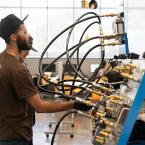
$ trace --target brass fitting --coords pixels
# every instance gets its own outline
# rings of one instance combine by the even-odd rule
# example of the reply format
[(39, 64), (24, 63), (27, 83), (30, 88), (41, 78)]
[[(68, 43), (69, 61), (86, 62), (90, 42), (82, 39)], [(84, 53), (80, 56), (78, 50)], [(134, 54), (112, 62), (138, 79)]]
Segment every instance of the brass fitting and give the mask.
[(95, 141), (101, 144), (105, 144), (105, 139), (103, 137), (97, 136), (96, 137)]
[(103, 136), (108, 137), (109, 135), (109, 133), (104, 131), (100, 131), (99, 133)]

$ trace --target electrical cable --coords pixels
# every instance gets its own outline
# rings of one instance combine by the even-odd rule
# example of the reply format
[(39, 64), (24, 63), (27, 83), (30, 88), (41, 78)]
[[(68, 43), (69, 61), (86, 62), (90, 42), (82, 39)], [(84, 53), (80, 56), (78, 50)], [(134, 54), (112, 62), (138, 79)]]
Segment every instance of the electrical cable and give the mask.
[(42, 53), (42, 54), (39, 60), (39, 65), (38, 66), (39, 72), (42, 78), (43, 75), (41, 69), (42, 60), (44, 56), (44, 54), (45, 54), (47, 50), (56, 39), (65, 32), (69, 29), (75, 25), (79, 24), (80, 23), (88, 20), (91, 19), (98, 17), (99, 16), (91, 16), (93, 17), (89, 17), (81, 20), (80, 21), (73, 24), (69, 26), (58, 34), (58, 35), (54, 37), (46, 47)]
[[(95, 79), (102, 65), (102, 63), (104, 59), (105, 54), (105, 50), (103, 49), (101, 49), (101, 61), (98, 68), (91, 77), (87, 78), (86, 79), (81, 69), (81, 67), (88, 54), (94, 49), (97, 47), (102, 46), (102, 47), (104, 46), (100, 44), (96, 45), (89, 49), (83, 57), (81, 61), (79, 63), (79, 49), (86, 43), (92, 40), (98, 39), (99, 37), (102, 41), (103, 37), (101, 35), (101, 37), (99, 36), (93, 37), (87, 40), (83, 41), (82, 40), (83, 37), (89, 27), (96, 23), (100, 24), (101, 23), (100, 18), (96, 13), (87, 13), (82, 16), (73, 24), (68, 27), (62, 31), (55, 37), (53, 38), (44, 50), (39, 61), (39, 67), (40, 79), (42, 78), (48, 82), (48, 83), (52, 84), (56, 87), (59, 92), (47, 90), (47, 89), (42, 87), (39, 82), (37, 83), (40, 89), (44, 90), (43, 91), (62, 96), (70, 98), (71, 97), (67, 95), (66, 96), (64, 92), (70, 90), (70, 95), (73, 96), (72, 91), (76, 88), (80, 88), (80, 92), (77, 93), (80, 93), (84, 91), (84, 88), (81, 86), (85, 85), (85, 87), (87, 87), (91, 84), (92, 88), (94, 86), (91, 82)], [(58, 83), (53, 82), (50, 80), (46, 80), (43, 75), (43, 72), (64, 55), (68, 56), (67, 57), (66, 65), (67, 64), (69, 63), (72, 67), (75, 73), (75, 79), (73, 79), (73, 81), (72, 85), (67, 86), (71, 88), (63, 88), (67, 85), (66, 84), (62, 84), (66, 81), (56, 82)], [(59, 37), (65, 32), (70, 29), (69, 34), (67, 38), (66, 45), (66, 51), (59, 56), (55, 59), (43, 70), (41, 70), (41, 66), (44, 54), (55, 40)], [(99, 21), (91, 22), (93, 23), (89, 24), (83, 32), (78, 44), (70, 48), (68, 48), (69, 42), (70, 37), (73, 30), (76, 25), (93, 18), (98, 18)], [(75, 69), (70, 59), (75, 53), (76, 51), (77, 53), (77, 60), (78, 58), (77, 65), (77, 69)], [(76, 78), (78, 76), (82, 79), (82, 83), (78, 86), (74, 85), (77, 81)], [(82, 19), (79, 22), (79, 19), (88, 14), (92, 14), (96, 16), (93, 16)], [(98, 79), (96, 83), (98, 83), (99, 79)], [(68, 53), (73, 50), (70, 54)], [(64, 69), (63, 73), (63, 75), (65, 71)], [(87, 80), (89, 81), (86, 81)]]
[[(87, 26), (83, 33), (82, 33), (81, 37), (79, 41), (79, 44), (81, 42), (83, 37), (86, 32), (92, 25), (97, 23), (98, 25), (98, 22), (96, 21), (94, 22), (93, 22)], [(77, 70), (81, 72), (84, 77), (87, 77), (83, 72), (81, 69), (81, 66), (79, 66), (79, 49), (77, 49), (77, 59), (78, 69)], [(79, 46), (78, 45), (78, 47), (79, 47)]]
[[(69, 56), (68, 48), (69, 42), (70, 37), (73, 30), (75, 26), (73, 26), (69, 32), (67, 39), (66, 46), (66, 52), (67, 60), (72, 67), (74, 71), (75, 69), (76, 71), (74, 72), (78, 71), (73, 67), (73, 65), (71, 63)], [(82, 20), (80, 19), (89, 14), (93, 14), (93, 15), (97, 16), (98, 20), (97, 23), (100, 24), (101, 22), (100, 18), (97, 14), (93, 12), (88, 12), (90, 13), (86, 13), (76, 20), (76, 22), (79, 22), (79, 20)], [(87, 27), (83, 33), (83, 34), (80, 39), (79, 43), (79, 45), (81, 41), (83, 36), (87, 30), (91, 25)], [(78, 47), (79, 49), (79, 46)], [(78, 49), (77, 48), (77, 50), (78, 50)]]
[[(82, 64), (86, 58), (89, 53), (96, 48), (102, 46), (100, 44), (98, 45), (96, 45), (92, 47), (92, 48), (88, 50), (82, 59), (78, 67), (78, 70), (79, 68)], [(73, 86), (75, 82), (74, 80), (72, 86)], [(76, 77), (76, 75), (74, 78), (75, 81)], [(72, 93), (72, 90), (71, 91)], [(71, 94), (71, 93), (70, 92), (70, 94)]]
[[(83, 77), (87, 78), (87, 76), (82, 72), (81, 67), (83, 63), (83, 60), (81, 64), (79, 64), (79, 51), (80, 45), (77, 47), (77, 66), (78, 64), (76, 72), (74, 68), (73, 68), (75, 72), (74, 81), (75, 84), (75, 79), (76, 79), (78, 75), (77, 71), (78, 73), (80, 70), (80, 72), (83, 76)], [(98, 23), (98, 21), (93, 22), (86, 27), (86, 28), (83, 32), (79, 41), (79, 45), (81, 42), (83, 37), (85, 33), (88, 29), (89, 28), (94, 24), (99, 23), (101, 23), (100, 18)], [(70, 92), (71, 95), (72, 91), (72, 89)], [(81, 59), (84, 60), (84, 58)], [(71, 64), (71, 63), (70, 62), (70, 64)], [(73, 66), (73, 65), (72, 64), (72, 66)], [(73, 84), (72, 83), (72, 85), (73, 85)]]
[[(81, 41), (81, 46), (82, 45), (92, 40), (97, 39), (100, 37), (93, 37), (89, 39), (82, 42)], [(65, 52), (63, 53), (54, 60), (51, 62), (49, 66), (54, 63), (58, 60), (64, 55), (67, 53)], [(45, 80), (47, 79), (42, 76), (44, 75), (41, 76), (40, 74), (39, 80), (41, 79), (41, 77), (46, 81), (47, 81), (52, 84), (56, 86), (59, 84), (57, 83), (55, 83), (48, 80)], [(39, 83), (41, 81), (38, 81), (37, 82), (37, 86), (39, 86), (39, 88), (47, 92), (47, 91), (42, 88)], [(76, 44), (76, 45), (70, 48), (69, 50), (71, 50), (75, 48), (76, 46), (80, 45), (80, 44)], [(46, 67), (45, 69), (41, 72), (45, 71)], [(47, 68), (48, 68), (48, 67), (47, 66)], [(54, 93), (55, 95), (55, 92)], [(63, 94), (62, 93), (62, 95), (63, 95)]]
[(85, 116), (91, 119), (96, 119), (94, 117), (84, 112), (77, 110), (71, 110), (67, 112), (58, 120), (58, 121), (54, 130), (53, 135), (51, 141), (51, 145), (54, 145), (54, 142), (57, 131), (60, 125), (64, 118), (68, 116), (68, 115), (73, 113), (77, 113), (83, 116)]
[[(43, 76), (41, 72), (41, 68), (40, 68), (42, 61), (44, 55), (49, 46), (57, 39), (60, 35), (73, 26), (80, 23), (81, 22), (86, 21), (86, 20), (98, 17), (97, 14), (96, 14), (92, 12), (88, 13), (91, 14), (97, 15), (95, 17), (91, 17), (84, 19), (79, 22), (75, 23), (64, 30), (55, 37), (49, 44), (45, 49), (43, 52), (39, 61), (39, 72), (41, 77), (45, 80), (45, 78)], [(86, 15), (85, 13), (84, 15)], [(45, 69), (44, 68), (44, 70), (45, 70)]]
[[(67, 66), (67, 64), (70, 64), (73, 70), (75, 71), (76, 75), (78, 75), (78, 73), (80, 78), (80, 75), (79, 73), (72, 64), (70, 60), (71, 57), (69, 57), (69, 50), (68, 52), (69, 41), (70, 37), (75, 26), (75, 24), (70, 30), (67, 38), (66, 45), (66, 54), (67, 58), (66, 65), (62, 74), (62, 80), (64, 77), (65, 70)], [(78, 20), (80, 20), (85, 16), (91, 14), (92, 14), (96, 16), (97, 16), (99, 17), (97, 17), (99, 22), (97, 23), (101, 23), (101, 22), (100, 18), (97, 14), (93, 12), (90, 12), (86, 13), (80, 17), (74, 22), (76, 23), (80, 21)], [(64, 89), (62, 85), (62, 91)], [(80, 42), (79, 43), (80, 45)]]
[(77, 113), (77, 110), (72, 110), (68, 112), (63, 115), (58, 121), (54, 130), (53, 135), (51, 141), (51, 145), (55, 144), (54, 143), (54, 141), (57, 131), (59, 127), (59, 126), (65, 117), (69, 115), (69, 114), (76, 113)]

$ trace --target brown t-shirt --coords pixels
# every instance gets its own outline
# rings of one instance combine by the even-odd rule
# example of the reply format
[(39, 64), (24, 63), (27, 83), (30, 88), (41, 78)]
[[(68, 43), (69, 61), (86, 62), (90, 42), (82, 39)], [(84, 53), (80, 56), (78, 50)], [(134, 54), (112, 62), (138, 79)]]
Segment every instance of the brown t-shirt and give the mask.
[(32, 77), (31, 76), (27, 68), (15, 57), (6, 53), (7, 52), (4, 52), (0, 54), (0, 139), (9, 139), (26, 138), (27, 140), (31, 140), (32, 138), (32, 133), (33, 111), (31, 107), (27, 102), (26, 99), (33, 96), (37, 94), (38, 92), (33, 83)]

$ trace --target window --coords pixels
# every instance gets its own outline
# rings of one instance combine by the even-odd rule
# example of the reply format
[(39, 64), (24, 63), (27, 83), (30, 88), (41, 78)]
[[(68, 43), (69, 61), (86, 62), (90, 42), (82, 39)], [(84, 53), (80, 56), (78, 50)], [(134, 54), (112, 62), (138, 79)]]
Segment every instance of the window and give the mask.
[[(58, 34), (63, 30), (70, 25), (83, 14), (90, 11), (96, 12), (98, 14), (117, 12), (121, 10), (125, 10), (125, 23), (126, 31), (128, 35), (129, 49), (132, 52), (138, 53), (138, 54), (142, 55), (143, 51), (144, 41), (143, 39), (145, 34), (144, 28), (145, 22), (142, 18), (144, 17), (145, 11), (144, 7), (145, 1), (127, 0), (128, 1), (122, 0), (96, 0), (98, 4), (98, 8), (95, 10), (85, 9), (81, 8), (81, 0), (39, 0), (4, 0), (6, 1), (0, 0), (0, 19), (11, 13), (15, 14), (22, 19), (28, 14), (29, 16), (25, 22), (29, 33), (33, 36), (34, 40), (34, 48), (38, 50), (37, 53), (31, 51), (29, 57), (40, 57), (43, 51), (51, 40)], [(44, 56), (46, 58), (55, 58), (62, 53), (66, 51), (66, 48), (65, 48), (68, 31), (64, 34), (52, 44)], [(76, 26), (70, 39), (70, 43), (69, 47), (70, 47), (78, 43), (78, 42), (83, 30), (87, 27), (88, 23), (84, 23), (81, 25)], [(102, 25), (104, 34), (108, 34), (112, 33), (112, 24), (113, 18), (102, 18)], [(122, 46), (117, 46), (115, 47), (106, 47), (106, 53), (105, 57), (112, 57), (120, 52), (120, 49), (126, 49)], [(94, 35), (98, 35), (98, 26), (94, 25), (89, 31), (87, 31), (83, 39), (94, 36)], [(88, 55), (88, 58), (100, 58), (100, 50), (96, 48), (93, 52)], [(90, 44), (88, 44), (83, 46), (80, 50), (80, 57), (83, 57), (88, 48), (90, 48)], [(0, 39), (0, 45), (1, 43), (0, 52), (1, 52), (5, 49), (5, 45), (4, 41)], [(92, 45), (93, 45), (99, 42), (93, 42)], [(138, 38), (139, 42), (136, 42), (136, 38)]]
[[(44, 63), (42, 64), (42, 72), (45, 69), (45, 71), (44, 72), (56, 72), (56, 65), (55, 64), (51, 64), (52, 65)], [(47, 66), (48, 68), (46, 68)], [(50, 65), (50, 66), (49, 65)], [(49, 67), (48, 66), (49, 66)]]

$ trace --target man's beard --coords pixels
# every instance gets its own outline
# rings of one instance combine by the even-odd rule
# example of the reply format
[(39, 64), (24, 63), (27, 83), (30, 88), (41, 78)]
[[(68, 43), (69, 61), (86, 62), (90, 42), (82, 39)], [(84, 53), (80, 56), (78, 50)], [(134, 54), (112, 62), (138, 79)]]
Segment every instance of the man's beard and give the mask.
[(18, 49), (20, 50), (18, 51), (26, 50), (30, 50), (32, 46), (31, 47), (29, 40), (27, 43), (25, 39), (24, 41), (20, 36), (17, 36), (17, 41), (16, 41)]

